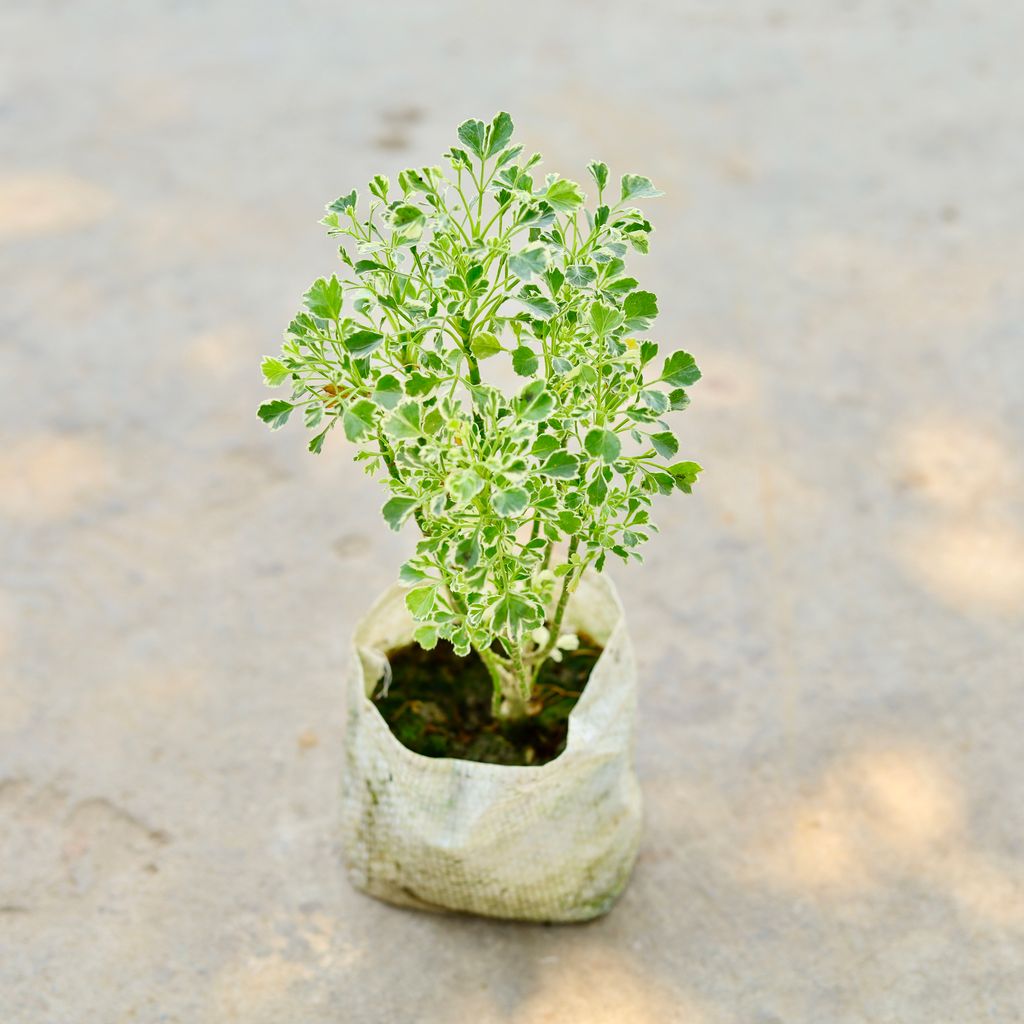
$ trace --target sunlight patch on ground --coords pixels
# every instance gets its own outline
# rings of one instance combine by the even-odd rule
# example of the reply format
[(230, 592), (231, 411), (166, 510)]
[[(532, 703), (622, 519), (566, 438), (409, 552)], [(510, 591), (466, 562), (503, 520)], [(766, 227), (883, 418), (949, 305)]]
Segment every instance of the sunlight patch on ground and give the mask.
[(683, 347), (694, 353), (702, 372), (702, 378), (693, 388), (692, 397), (701, 407), (734, 408), (749, 411), (751, 404), (759, 401), (762, 394), (761, 370), (755, 361), (737, 352), (724, 351), (701, 339), (686, 340)]
[(967, 611), (1019, 614), (1024, 610), (1024, 535), (1004, 525), (964, 522), (926, 525), (905, 533), (901, 549), (904, 564), (925, 587), (950, 606)]
[(732, 532), (762, 543), (766, 536), (774, 543), (783, 542), (779, 529), (784, 528), (785, 536), (818, 528), (827, 510), (825, 494), (817, 483), (800, 477), (781, 449), (763, 438), (757, 449), (749, 448), (738, 450), (727, 460), (712, 467), (703, 479), (714, 482), (702, 492), (701, 500), (713, 508), (724, 525)]
[(71, 175), (56, 173), (14, 175), (0, 178), (0, 240), (21, 239), (76, 230), (89, 226), (105, 218), (113, 208), (114, 197), (104, 189)]
[(972, 840), (964, 793), (954, 774), (935, 753), (916, 743), (866, 747), (839, 758), (827, 769), (818, 785), (776, 826), (766, 831), (752, 847), (747, 881), (768, 884), (790, 891), (835, 898), (860, 898), (869, 891), (900, 890), (909, 884), (927, 886), (977, 927), (1024, 930), (1024, 862), (978, 848)]
[(892, 445), (898, 462), (896, 469), (897, 481), (938, 508), (961, 512), (977, 511), (986, 505), (1002, 503), (1024, 488), (1024, 475), (1007, 445), (993, 434), (970, 423), (946, 418), (939, 418), (912, 424)]
[(865, 881), (862, 866), (848, 830), (848, 823), (840, 806), (826, 800), (819, 802), (811, 801), (802, 807), (795, 816), (790, 832), (781, 848), (775, 851), (778, 867), (784, 873), (790, 873), (804, 884), (817, 889), (837, 886), (845, 888), (863, 886)]
[(265, 955), (246, 957), (224, 971), (218, 978), (212, 1002), (216, 1014), (211, 1020), (246, 1023), (254, 1019), (265, 1020), (267, 1014), (274, 1012), (289, 1015), (295, 1004), (295, 998), (288, 995), (294, 985), (311, 977), (313, 969), (305, 963), (289, 959), (281, 953), (275, 952)]
[(627, 958), (610, 950), (572, 948), (564, 954), (542, 958), (538, 966), (538, 977), (532, 993), (510, 1018), (517, 1024), (560, 1024), (563, 1020), (599, 1024), (710, 1024), (710, 1018), (705, 1011), (660, 980), (636, 968)]
[(958, 832), (963, 826), (963, 814), (957, 786), (940, 764), (924, 750), (908, 748), (865, 752), (850, 761), (842, 770), (845, 774), (847, 786), (857, 792), (858, 802), (867, 813), (867, 823), (877, 837), (912, 855), (919, 850)]
[[(259, 341), (249, 332), (238, 326), (230, 325), (204, 331), (188, 342), (184, 350), (184, 360), (189, 367), (202, 373), (227, 374), (237, 372), (240, 363), (244, 363), (249, 375), (258, 378), (258, 366), (252, 371), (253, 360), (258, 358)], [(272, 397), (268, 389), (268, 397)]]
[(825, 780), (816, 791), (797, 803), (793, 810), (755, 842), (751, 856), (752, 874), (784, 888), (837, 894), (863, 890), (872, 882), (851, 823), (854, 813), (849, 794), (831, 777)]
[(994, 857), (971, 851), (962, 851), (943, 866), (940, 880), (946, 886), (963, 913), (974, 920), (1002, 929), (1024, 930), (1024, 865), (1021, 861)]
[(220, 971), (215, 982), (206, 1019), (217, 1024), (249, 1024), (256, 1020), (292, 1020), (296, 1006), (303, 1003), (299, 994), (303, 983), (331, 971), (345, 971), (364, 957), (365, 951), (344, 938), (344, 930), (335, 919), (320, 911), (264, 920), (249, 936), (250, 943), (261, 951), (244, 953)]
[(79, 436), (52, 434), (34, 434), (12, 440), (0, 446), (0, 478), (5, 482), (0, 492), (0, 513), (21, 519), (56, 518), (66, 517), (105, 491), (113, 482), (114, 472), (107, 451), (96, 442)]
[(1011, 446), (996, 431), (960, 418), (924, 418), (896, 430), (886, 449), (894, 484), (906, 492), (903, 522), (895, 534), (897, 555), (907, 573), (945, 604), (963, 612), (1012, 614), (1024, 608), (1024, 535), (1018, 525), (1024, 506), (1024, 466)]
[(928, 752), (912, 745), (864, 749), (835, 761), (818, 784), (770, 834), (756, 860), (767, 877), (788, 888), (845, 892), (863, 889), (879, 882), (896, 858), (913, 862), (928, 855), (935, 846), (960, 833), (963, 815), (958, 788), (947, 770)]

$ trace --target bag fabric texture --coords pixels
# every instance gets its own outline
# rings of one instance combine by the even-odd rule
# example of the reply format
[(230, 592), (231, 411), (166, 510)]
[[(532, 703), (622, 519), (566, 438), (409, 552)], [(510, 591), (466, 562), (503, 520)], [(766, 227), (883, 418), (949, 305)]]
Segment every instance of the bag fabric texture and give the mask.
[(400, 744), (370, 698), (388, 672), (386, 652), (410, 643), (415, 625), (404, 603), (405, 589), (396, 584), (384, 593), (355, 630), (349, 678), (342, 820), (344, 857), (352, 885), (389, 903), (437, 911), (459, 911), (500, 918), (557, 922), (584, 921), (607, 912), (624, 889), (636, 857), (641, 827), (641, 795), (632, 765), (632, 739), (636, 697), (635, 662), (621, 604), (609, 578), (587, 572), (567, 604), (563, 631), (585, 631), (604, 647), (579, 700), (570, 714), (566, 747), (556, 759), (539, 766), (510, 766), (420, 755)]

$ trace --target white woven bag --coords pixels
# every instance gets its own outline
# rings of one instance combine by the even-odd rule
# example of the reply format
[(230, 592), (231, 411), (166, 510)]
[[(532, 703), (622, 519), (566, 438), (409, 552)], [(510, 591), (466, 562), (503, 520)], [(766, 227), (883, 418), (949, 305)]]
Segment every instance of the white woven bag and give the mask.
[(426, 909), (462, 911), (502, 918), (548, 921), (582, 921), (607, 912), (625, 887), (636, 856), (641, 824), (641, 796), (632, 766), (632, 735), (636, 694), (635, 663), (622, 609), (614, 587), (604, 575), (586, 574), (568, 603), (564, 629), (585, 631), (605, 647), (578, 702), (570, 714), (566, 749), (554, 760), (541, 766), (508, 766), (420, 755), (401, 745), (369, 698), (385, 673), (385, 652), (409, 642), (414, 628), (401, 587), (394, 585), (377, 601), (355, 631), (350, 675), (343, 805), (344, 850), (350, 879), (357, 888), (392, 903)]

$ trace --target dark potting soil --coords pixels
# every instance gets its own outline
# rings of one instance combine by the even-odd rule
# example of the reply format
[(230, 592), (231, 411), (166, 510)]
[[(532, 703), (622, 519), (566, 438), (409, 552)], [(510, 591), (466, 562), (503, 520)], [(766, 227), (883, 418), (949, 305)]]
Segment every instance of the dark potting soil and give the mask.
[(534, 692), (533, 713), (518, 721), (504, 721), (491, 715), (493, 683), (476, 651), (464, 658), (456, 655), (450, 643), (442, 640), (429, 652), (414, 643), (388, 652), (393, 677), (385, 697), (379, 690), (372, 699), (397, 739), (411, 750), (429, 757), (447, 757), (509, 765), (541, 765), (556, 758), (565, 747), (569, 714), (582, 692), (602, 649), (587, 634), (580, 634), (580, 648), (563, 654), (562, 662), (547, 661), (542, 668)]

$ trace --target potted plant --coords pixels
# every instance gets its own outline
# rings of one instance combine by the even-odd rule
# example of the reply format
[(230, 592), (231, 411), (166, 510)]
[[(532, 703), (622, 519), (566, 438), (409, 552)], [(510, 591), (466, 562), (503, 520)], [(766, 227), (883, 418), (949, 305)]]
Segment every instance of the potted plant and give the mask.
[(441, 166), (403, 170), (395, 188), (384, 175), (373, 178), (365, 208), (354, 190), (330, 203), (322, 223), (340, 239), (341, 274), (315, 280), (290, 326), (280, 356), (263, 359), (265, 383), (290, 388), (290, 395), (261, 404), (258, 415), (275, 430), (296, 414), (313, 433), (308, 450), (318, 454), (332, 431), (340, 431), (368, 472), (382, 477), (390, 493), (381, 513), (392, 530), (412, 522), (420, 534), (415, 553), (356, 630), (350, 681), (343, 807), (346, 860), (354, 884), (390, 902), (524, 919), (581, 920), (606, 912), (623, 889), (636, 856), (641, 800), (630, 760), (635, 681), (628, 633), (615, 589), (602, 573), (608, 555), (640, 561), (654, 495), (689, 491), (702, 467), (677, 458), (679, 442), (664, 417), (688, 406), (686, 390), (701, 374), (685, 350), (659, 357), (659, 345), (645, 336), (658, 311), (656, 297), (626, 272), (627, 253), (647, 253), (651, 224), (636, 204), (661, 194), (647, 177), (626, 173), (613, 188), (604, 162), (587, 165), (597, 193), (592, 207), (577, 182), (537, 171), (541, 157), (512, 142), (513, 120), (502, 111), (489, 123), (467, 119)]

